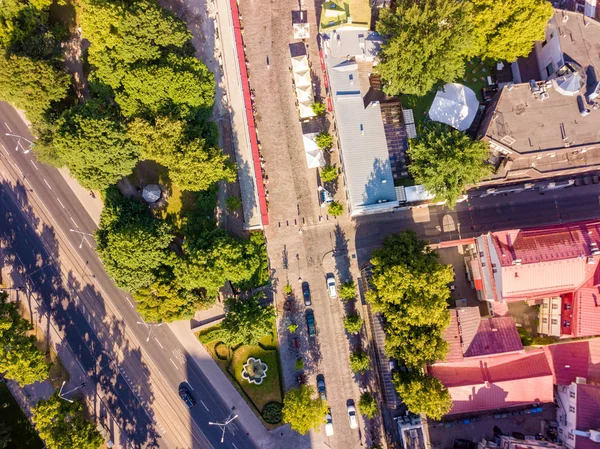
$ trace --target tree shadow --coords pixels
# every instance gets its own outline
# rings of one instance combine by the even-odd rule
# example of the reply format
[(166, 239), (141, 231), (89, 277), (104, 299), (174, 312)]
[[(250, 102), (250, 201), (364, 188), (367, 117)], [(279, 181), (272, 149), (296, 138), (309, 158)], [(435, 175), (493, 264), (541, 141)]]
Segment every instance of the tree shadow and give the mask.
[[(113, 433), (115, 424), (120, 430), (120, 445), (137, 447), (158, 447), (160, 436), (155, 428), (152, 410), (144, 404), (155, 401), (152, 388), (147, 381), (149, 370), (142, 360), (140, 350), (131, 346), (125, 335), (124, 323), (107, 315), (104, 298), (91, 283), (82, 285), (72, 271), (64, 276), (59, 257), (59, 243), (53, 228), (43, 223), (39, 232), (25, 221), (31, 218), (31, 223), (39, 224), (28, 203), (27, 193), (19, 185), (15, 188), (5, 182), (0, 185), (0, 200), (4, 213), (0, 215), (0, 237), (2, 241), (2, 263), (13, 285), (25, 287), (27, 301), (31, 311), (35, 311), (40, 316), (50, 316), (45, 330), (47, 340), (53, 330), (64, 337), (56, 349), (57, 353), (70, 352), (83, 372), (101, 394), (91, 394), (86, 397), (101, 422)], [(135, 386), (130, 382), (127, 372), (135, 379)]]

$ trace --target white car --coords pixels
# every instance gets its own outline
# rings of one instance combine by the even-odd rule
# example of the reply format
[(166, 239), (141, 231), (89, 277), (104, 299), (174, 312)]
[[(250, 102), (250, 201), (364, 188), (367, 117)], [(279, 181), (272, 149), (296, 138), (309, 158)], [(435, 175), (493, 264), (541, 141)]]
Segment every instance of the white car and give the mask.
[(347, 408), (348, 415), (350, 427), (352, 429), (356, 429), (358, 428), (358, 424), (356, 412), (356, 409), (354, 405), (348, 405)]
[(333, 426), (332, 421), (332, 417), (330, 413), (327, 413), (325, 417), (326, 417), (325, 432), (327, 436), (333, 436), (334, 434)]
[(333, 274), (329, 274), (327, 277), (326, 281), (329, 295), (331, 298), (336, 298), (337, 296), (336, 283), (335, 278)]

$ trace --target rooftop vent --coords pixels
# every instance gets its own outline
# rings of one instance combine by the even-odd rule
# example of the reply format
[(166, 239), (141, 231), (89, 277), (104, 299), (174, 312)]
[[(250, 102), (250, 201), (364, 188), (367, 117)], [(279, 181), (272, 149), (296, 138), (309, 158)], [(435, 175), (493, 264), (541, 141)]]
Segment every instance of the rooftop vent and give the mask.
[(364, 129), (363, 124), (360, 124), (360, 129), (361, 135), (364, 135)]
[(515, 265), (521, 265), (522, 261), (521, 259), (516, 259), (514, 260), (513, 260), (512, 264)]
[(594, 257), (588, 257), (587, 259), (587, 263), (591, 265), (595, 264), (595, 260)]

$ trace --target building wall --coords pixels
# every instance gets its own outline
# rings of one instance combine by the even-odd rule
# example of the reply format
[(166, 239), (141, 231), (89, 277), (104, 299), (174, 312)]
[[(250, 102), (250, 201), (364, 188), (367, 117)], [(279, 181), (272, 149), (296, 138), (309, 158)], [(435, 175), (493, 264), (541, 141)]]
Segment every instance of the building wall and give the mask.
[(576, 429), (577, 392), (577, 384), (573, 382), (568, 386), (564, 386), (558, 385), (555, 392), (557, 405), (558, 437), (567, 448), (571, 449), (575, 449), (575, 437), (572, 432)]
[(536, 53), (541, 79), (546, 80), (559, 68), (564, 64), (563, 53), (560, 43), (560, 38), (558, 29), (555, 18), (553, 17), (546, 28), (546, 36), (544, 42), (535, 42), (534, 49)]
[(561, 307), (562, 301), (560, 297), (552, 297), (550, 298), (544, 298), (539, 310), (539, 316), (538, 333), (553, 336), (560, 337), (561, 333)]

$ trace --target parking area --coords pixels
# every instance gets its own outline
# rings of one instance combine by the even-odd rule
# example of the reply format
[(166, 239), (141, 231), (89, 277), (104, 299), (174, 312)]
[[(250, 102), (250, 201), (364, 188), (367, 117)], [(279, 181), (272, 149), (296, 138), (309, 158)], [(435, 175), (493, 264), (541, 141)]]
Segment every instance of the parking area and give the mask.
[(471, 420), (466, 424), (459, 421), (429, 423), (428, 428), (431, 446), (435, 449), (452, 449), (454, 439), (463, 439), (478, 442), (483, 438), (492, 439), (494, 435), (494, 427), (497, 426), (503, 434), (510, 435), (514, 432), (518, 432), (527, 435), (545, 434), (545, 430), (551, 422), (557, 418), (554, 404), (543, 404), (541, 413), (528, 414), (510, 413), (504, 413), (499, 416), (492, 414), (482, 416), (476, 421)]

